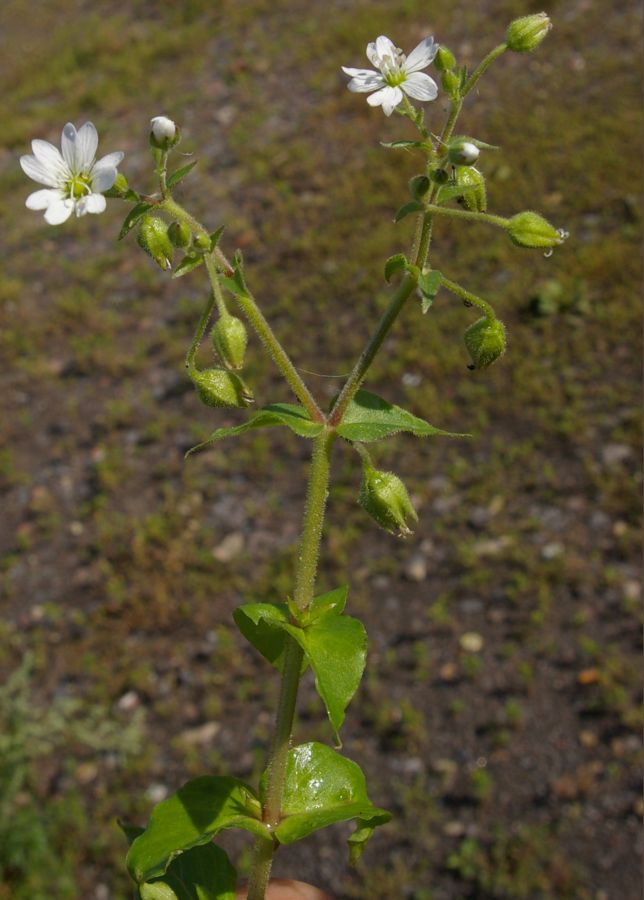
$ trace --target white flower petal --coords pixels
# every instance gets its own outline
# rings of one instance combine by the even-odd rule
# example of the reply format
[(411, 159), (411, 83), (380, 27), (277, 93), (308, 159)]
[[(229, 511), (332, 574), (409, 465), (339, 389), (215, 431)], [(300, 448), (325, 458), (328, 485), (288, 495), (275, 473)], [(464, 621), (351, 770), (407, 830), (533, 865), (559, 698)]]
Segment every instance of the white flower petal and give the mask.
[(77, 217), (90, 213), (96, 214), (101, 213), (106, 209), (106, 199), (101, 193), (93, 193), (81, 198), (76, 204), (76, 213)]
[(104, 192), (113, 186), (117, 176), (117, 172), (116, 168), (108, 166), (95, 167), (92, 171), (91, 180), (92, 192)]
[(375, 42), (370, 42), (367, 46), (366, 50), (366, 54), (369, 60), (374, 66), (379, 67), (379, 59), (377, 51)]
[(410, 73), (418, 71), (428, 66), (434, 59), (439, 48), (439, 44), (435, 43), (433, 37), (427, 37), (416, 46), (407, 57), (403, 68), (406, 73)]
[(374, 70), (366, 69), (360, 69), (348, 67), (341, 67), (343, 72), (347, 75), (351, 77), (359, 77), (363, 78), (372, 77), (381, 77), (379, 72), (375, 72)]
[(54, 177), (63, 182), (68, 179), (70, 175), (69, 170), (59, 151), (54, 145), (47, 141), (41, 140), (33, 140), (31, 144), (34, 155), (39, 163)]
[(70, 170), (75, 170), (76, 162), (75, 155), (75, 151), (77, 134), (75, 126), (71, 123), (67, 123), (64, 127), (61, 134), (61, 145), (62, 155)]
[(77, 167), (76, 172), (85, 172), (89, 171), (93, 164), (98, 143), (98, 135), (95, 127), (92, 122), (87, 122), (77, 132), (75, 144), (75, 159)]
[(26, 207), (32, 210), (41, 210), (46, 209), (54, 202), (64, 199), (64, 192), (57, 189), (43, 189), (32, 193), (27, 198), (25, 203)]
[(51, 225), (61, 224), (68, 219), (72, 212), (74, 207), (74, 200), (69, 199), (60, 200), (53, 203), (48, 207), (44, 215), (45, 220)]
[(388, 56), (392, 59), (396, 58), (396, 48), (392, 41), (388, 37), (381, 35), (376, 40), (375, 45), (375, 49), (379, 62), (374, 64), (381, 68), (381, 62), (384, 57)]
[(431, 77), (424, 73), (420, 72), (414, 72), (408, 76), (401, 86), (402, 90), (412, 98), (423, 101), (427, 101), (435, 99), (438, 94), (438, 88), (436, 83)]
[(36, 182), (52, 187), (58, 187), (60, 183), (59, 179), (52, 171), (37, 160), (35, 156), (29, 155), (24, 155), (20, 157), (20, 165), (26, 175)]
[(368, 104), (372, 106), (382, 106), (385, 115), (390, 116), (395, 108), (403, 100), (403, 95), (401, 91), (398, 87), (386, 86), (367, 98)]
[(347, 85), (348, 89), (353, 92), (370, 92), (379, 89), (385, 85), (384, 77), (376, 73), (371, 73), (367, 76), (355, 76)]
[(120, 151), (116, 151), (106, 155), (101, 158), (94, 164), (93, 171), (95, 171), (100, 168), (108, 167), (112, 167), (116, 168), (124, 158), (124, 153)]

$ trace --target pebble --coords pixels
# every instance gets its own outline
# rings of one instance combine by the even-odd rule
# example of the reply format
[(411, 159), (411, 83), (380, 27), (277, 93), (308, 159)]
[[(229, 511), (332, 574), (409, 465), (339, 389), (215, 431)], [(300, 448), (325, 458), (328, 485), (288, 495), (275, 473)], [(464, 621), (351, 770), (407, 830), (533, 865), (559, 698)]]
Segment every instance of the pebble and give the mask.
[(475, 555), (480, 556), (493, 556), (499, 554), (513, 543), (512, 538), (507, 535), (503, 535), (495, 539), (485, 539), (475, 542), (472, 548)]
[(447, 662), (440, 667), (439, 672), (439, 676), (442, 681), (449, 682), (455, 681), (458, 675), (458, 668), (454, 662)]
[(561, 556), (564, 552), (564, 548), (562, 544), (558, 542), (551, 542), (544, 545), (541, 550), (541, 557), (546, 560), (551, 560)]
[(407, 579), (414, 582), (423, 582), (427, 577), (428, 571), (427, 562), (423, 555), (417, 553), (410, 557), (410, 558), (406, 563), (404, 569), (404, 573)]
[(456, 820), (453, 820), (446, 823), (443, 827), (443, 832), (446, 836), (455, 838), (463, 836), (466, 830), (464, 824)]
[(137, 692), (132, 689), (121, 696), (117, 702), (117, 707), (119, 710), (127, 712), (132, 711), (140, 705), (140, 698)]
[(221, 726), (219, 722), (211, 721), (184, 731), (180, 735), (181, 740), (190, 745), (207, 744), (219, 733)]
[(475, 632), (465, 632), (459, 639), (460, 648), (469, 653), (477, 653), (482, 650), (484, 643), (483, 637), (479, 634)]
[(619, 465), (629, 459), (632, 454), (631, 448), (624, 444), (615, 443), (605, 445), (602, 449), (602, 459), (604, 464), (610, 467)]
[(153, 783), (146, 789), (145, 795), (147, 799), (154, 803), (158, 803), (164, 800), (169, 795), (169, 790), (167, 786), (161, 783)]
[(244, 547), (244, 536), (242, 532), (237, 531), (229, 534), (212, 550), (213, 557), (220, 562), (226, 563), (231, 561), (241, 553)]

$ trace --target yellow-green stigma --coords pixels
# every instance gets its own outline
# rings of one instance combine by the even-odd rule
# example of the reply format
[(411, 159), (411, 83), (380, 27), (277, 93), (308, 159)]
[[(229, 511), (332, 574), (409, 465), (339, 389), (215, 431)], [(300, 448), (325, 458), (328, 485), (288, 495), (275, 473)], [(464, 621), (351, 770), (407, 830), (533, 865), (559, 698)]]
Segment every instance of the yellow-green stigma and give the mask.
[(92, 192), (91, 184), (88, 176), (81, 174), (77, 175), (74, 175), (70, 181), (68, 181), (66, 186), (69, 197), (76, 200)]

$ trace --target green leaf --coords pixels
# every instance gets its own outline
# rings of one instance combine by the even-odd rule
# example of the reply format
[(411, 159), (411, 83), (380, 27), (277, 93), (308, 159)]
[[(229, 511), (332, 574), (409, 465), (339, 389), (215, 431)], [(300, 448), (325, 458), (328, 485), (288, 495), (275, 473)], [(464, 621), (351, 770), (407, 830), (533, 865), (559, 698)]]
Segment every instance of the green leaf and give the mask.
[(177, 266), (171, 277), (174, 278), (178, 278), (188, 273), (203, 263), (204, 259), (203, 255), (199, 254), (186, 254)]
[(287, 636), (283, 627), (289, 623), (288, 608), (285, 604), (259, 603), (244, 604), (233, 611), (233, 618), (242, 635), (273, 665), (281, 671), (283, 663)]
[(422, 311), (424, 315), (431, 306), (436, 295), (442, 283), (442, 276), (440, 272), (436, 270), (431, 270), (420, 274), (418, 281), (418, 287), (421, 294), (422, 306)]
[(270, 836), (266, 826), (260, 821), (261, 809), (258, 799), (250, 787), (240, 780), (230, 777), (203, 776), (188, 782), (178, 792), (155, 806), (148, 825), (144, 832), (133, 841), (127, 856), (128, 870), (138, 884), (164, 874), (171, 862), (180, 854), (194, 847), (207, 844), (216, 833), (225, 828), (238, 827), (263, 837)]
[(211, 253), (216, 248), (222, 236), (226, 226), (221, 224), (215, 231), (210, 234), (210, 241)]
[(130, 846), (137, 837), (144, 832), (144, 828), (119, 820), (117, 820), (117, 824), (123, 833), (129, 846)]
[(419, 436), (441, 435), (455, 437), (462, 437), (466, 435), (448, 432), (437, 428), (399, 407), (391, 404), (379, 397), (366, 391), (358, 391), (346, 410), (341, 423), (336, 429), (338, 434), (347, 440), (367, 443), (382, 439), (402, 431)]
[(406, 269), (408, 262), (406, 256), (401, 253), (390, 257), (386, 260), (384, 268), (384, 274), (385, 280), (389, 283), (393, 274), (398, 271)]
[(501, 149), (496, 145), (492, 145), (467, 135), (458, 135), (452, 137), (449, 142), (449, 145), (458, 145), (459, 143), (466, 142), (471, 143), (475, 146), (480, 149), (496, 150)]
[(195, 160), (174, 171), (167, 179), (167, 188), (170, 189), (177, 185), (197, 164), (197, 160)]
[(391, 814), (384, 811), (379, 811), (369, 817), (362, 817), (357, 821), (355, 830), (348, 840), (350, 864), (355, 865), (358, 860), (362, 855), (368, 842), (372, 836), (375, 828), (387, 822), (391, 819)]
[(417, 149), (427, 149), (427, 145), (423, 142), (419, 141), (405, 140), (397, 140), (399, 141), (387, 142), (380, 142), (383, 147), (390, 149), (402, 149), (406, 150)]
[(122, 239), (129, 233), (140, 218), (142, 216), (148, 211), (153, 208), (153, 204), (145, 202), (139, 202), (130, 210), (123, 223), (118, 236), (118, 240)]
[(336, 739), (339, 744), (339, 731), (344, 721), (346, 708), (359, 686), (366, 662), (367, 638), (365, 628), (359, 620), (330, 610), (320, 618), (303, 628), (286, 624), (282, 626), (300, 644), (313, 671), (317, 690), (325, 705)]
[(412, 213), (424, 211), (425, 207), (421, 202), (413, 200), (407, 203), (400, 208), (395, 215), (394, 222), (397, 223)]
[(319, 829), (334, 823), (354, 818), (371, 819), (375, 816), (390, 816), (387, 812), (372, 805), (367, 795), (364, 775), (357, 764), (324, 745), (313, 742), (295, 747), (289, 752), (286, 771), (286, 779), (281, 812), (282, 820), (273, 833), (282, 844), (290, 844)]
[(314, 598), (311, 603), (306, 624), (317, 621), (322, 618), (330, 614), (338, 615), (342, 613), (345, 607), (349, 587), (345, 585)]
[(285, 426), (301, 437), (314, 438), (323, 431), (323, 424), (311, 420), (304, 408), (298, 405), (285, 403), (276, 403), (267, 405), (258, 410), (243, 424), (231, 427), (217, 429), (203, 442), (190, 449), (186, 456), (203, 449), (218, 440), (228, 437), (236, 436), (252, 429), (268, 427)]
[(456, 198), (472, 194), (480, 190), (480, 182), (473, 182), (469, 184), (457, 184), (453, 182), (449, 182), (439, 188), (436, 198), (436, 203), (440, 205)]
[(141, 900), (235, 900), (236, 871), (229, 861), (226, 853), (216, 845), (211, 843), (193, 848), (182, 854), (171, 863), (166, 873), (161, 878), (146, 882), (141, 885), (139, 892)]

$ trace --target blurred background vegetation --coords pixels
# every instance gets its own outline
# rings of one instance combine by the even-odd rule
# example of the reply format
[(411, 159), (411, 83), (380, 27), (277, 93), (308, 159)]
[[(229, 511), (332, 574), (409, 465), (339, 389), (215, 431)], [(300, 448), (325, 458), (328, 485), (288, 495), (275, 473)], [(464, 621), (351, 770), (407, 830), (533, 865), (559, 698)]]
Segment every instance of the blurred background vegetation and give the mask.
[[(143, 823), (152, 805), (188, 778), (207, 771), (256, 778), (265, 757), (276, 685), (232, 626), (231, 610), (244, 599), (281, 599), (290, 587), (308, 447), (280, 432), (253, 433), (184, 462), (184, 451), (219, 425), (241, 422), (244, 414), (200, 407), (181, 364), (207, 289), (200, 270), (173, 284), (130, 241), (113, 242), (124, 210), (113, 200), (106, 214), (49, 228), (23, 205), (31, 189), (17, 163), (33, 136), (57, 141), (64, 122), (96, 122), (103, 152), (125, 150), (124, 172), (138, 189), (152, 189), (146, 127), (152, 114), (176, 117), (199, 164), (179, 197), (213, 228), (226, 222), (225, 249), (244, 248), (251, 285), (299, 366), (325, 376), (346, 373), (387, 297), (381, 262), (407, 246), (413, 225), (391, 223), (419, 161), (378, 144), (407, 135), (404, 121), (386, 118), (346, 91), (339, 65), (363, 66), (365, 43), (384, 32), (406, 49), (431, 33), (470, 65), (500, 40), (510, 19), (542, 8), (531, 0), (455, 4), (414, 0), (110, 2), (106, 0), (5, 0), (0, 11), (1, 352), (2, 362), (0, 671), (0, 899), (130, 897), (116, 817)], [(355, 503), (360, 475), (356, 457), (338, 448), (320, 588), (351, 580), (350, 611), (364, 619), (371, 639), (368, 674), (346, 720), (344, 751), (364, 767), (374, 802), (393, 809), (396, 821), (375, 838), (357, 872), (347, 867), (341, 826), (279, 854), (275, 871), (305, 877), (344, 899), (569, 898), (613, 900), (640, 896), (635, 847), (641, 814), (639, 657), (640, 397), (640, 21), (635, 4), (551, 0), (554, 30), (536, 55), (502, 57), (466, 105), (461, 130), (504, 149), (482, 155), (492, 211), (504, 214), (535, 207), (572, 236), (552, 257), (512, 248), (503, 234), (445, 221), (436, 230), (434, 260), (439, 268), (492, 301), (509, 329), (509, 352), (492, 370), (470, 374), (461, 337), (472, 313), (441, 293), (428, 317), (411, 303), (370, 375), (369, 387), (445, 429), (474, 432), (472, 442), (399, 440), (377, 448), (376, 459), (409, 483), (422, 520), (412, 540), (399, 543), (371, 527)], [(255, 342), (248, 375), (260, 403), (291, 398)], [(307, 682), (301, 696), (300, 738), (331, 739), (318, 700)], [(340, 381), (309, 375), (318, 397), (332, 396)], [(248, 842), (232, 835), (226, 844), (247, 866)], [(428, 120), (439, 131), (444, 102), (428, 106)]]

